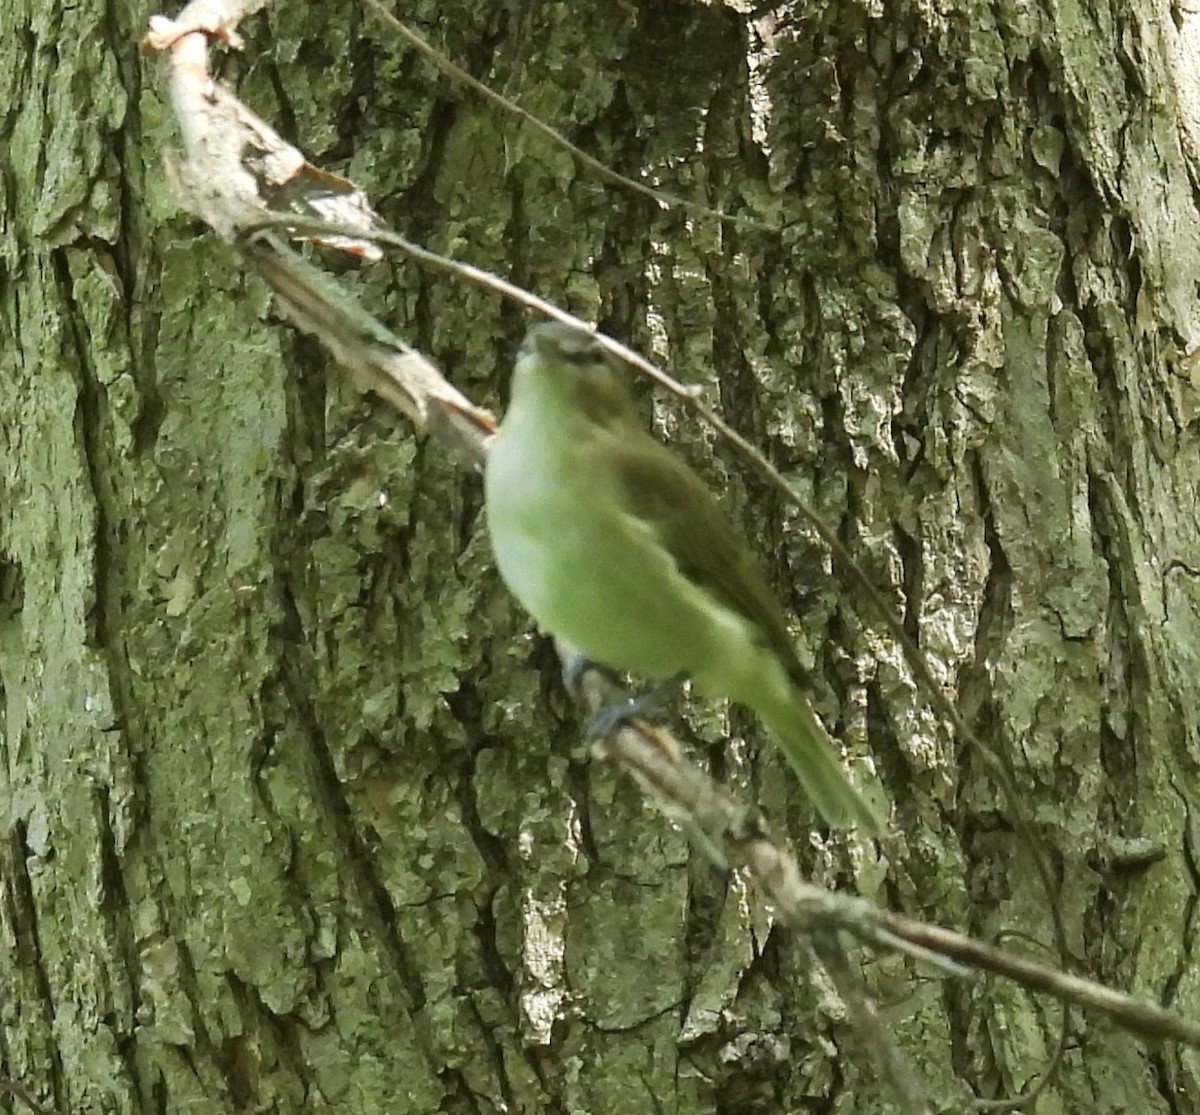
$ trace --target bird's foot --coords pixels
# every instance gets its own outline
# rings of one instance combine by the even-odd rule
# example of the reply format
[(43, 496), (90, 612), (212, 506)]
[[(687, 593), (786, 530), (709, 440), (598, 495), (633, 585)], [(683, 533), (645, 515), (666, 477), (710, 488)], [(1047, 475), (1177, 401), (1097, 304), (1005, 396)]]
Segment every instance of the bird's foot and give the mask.
[(572, 653), (566, 660), (563, 667), (563, 682), (569, 694), (574, 698), (579, 699), (583, 697), (582, 683), (586, 674), (595, 670), (614, 687), (621, 686), (621, 678), (616, 672), (579, 654)]
[(657, 683), (634, 698), (603, 706), (594, 713), (587, 728), (586, 737), (589, 742), (607, 737), (619, 727), (635, 717), (642, 717), (657, 711), (676, 692), (685, 676), (678, 675), (668, 680)]

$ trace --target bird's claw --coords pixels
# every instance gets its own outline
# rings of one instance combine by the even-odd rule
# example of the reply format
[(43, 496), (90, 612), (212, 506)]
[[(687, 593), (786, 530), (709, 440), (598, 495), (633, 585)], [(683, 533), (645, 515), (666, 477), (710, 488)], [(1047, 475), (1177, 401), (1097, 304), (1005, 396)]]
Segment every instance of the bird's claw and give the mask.
[(563, 667), (563, 681), (568, 693), (577, 699), (583, 696), (582, 683), (586, 674), (595, 670), (615, 686), (620, 685), (620, 677), (615, 672), (604, 666), (589, 659), (583, 655), (572, 653), (565, 661)]
[(586, 737), (588, 742), (604, 738), (635, 717), (645, 716), (658, 710), (679, 686), (682, 678), (678, 676), (654, 685), (634, 698), (603, 706), (594, 713), (589, 723)]

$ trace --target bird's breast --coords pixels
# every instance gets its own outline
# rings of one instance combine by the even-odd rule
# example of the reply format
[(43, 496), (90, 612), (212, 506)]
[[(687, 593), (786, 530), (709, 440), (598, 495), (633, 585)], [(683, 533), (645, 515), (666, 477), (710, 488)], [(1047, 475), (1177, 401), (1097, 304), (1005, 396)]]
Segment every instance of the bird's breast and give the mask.
[(558, 629), (555, 622), (571, 582), (586, 579), (601, 527), (596, 507), (590, 506), (587, 481), (580, 475), (580, 462), (567, 446), (550, 447), (535, 439), (507, 437), (502, 431), (490, 451), (485, 480), (488, 527), (498, 568), (506, 584), (543, 627), (569, 638), (569, 634)]
[(640, 520), (623, 506), (621, 489), (604, 466), (604, 453), (591, 451), (585, 431), (577, 439), (551, 444), (522, 437), (509, 440), (503, 431), (491, 448), (485, 481), (488, 525), (498, 569), (506, 584), (543, 629), (568, 641), (595, 662), (648, 677), (659, 678), (701, 671), (714, 655), (724, 611), (683, 575), (650, 524)]

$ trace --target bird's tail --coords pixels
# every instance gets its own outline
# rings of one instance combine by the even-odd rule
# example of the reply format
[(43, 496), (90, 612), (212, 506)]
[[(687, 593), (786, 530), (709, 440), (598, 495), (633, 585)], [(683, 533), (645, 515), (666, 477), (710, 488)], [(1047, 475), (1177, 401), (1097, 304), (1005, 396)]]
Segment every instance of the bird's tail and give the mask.
[(849, 782), (839, 762), (833, 742), (800, 693), (791, 687), (786, 697), (756, 704), (757, 711), (775, 736), (779, 745), (810, 799), (827, 824), (835, 828), (858, 827), (869, 833), (879, 834), (884, 826), (878, 814)]

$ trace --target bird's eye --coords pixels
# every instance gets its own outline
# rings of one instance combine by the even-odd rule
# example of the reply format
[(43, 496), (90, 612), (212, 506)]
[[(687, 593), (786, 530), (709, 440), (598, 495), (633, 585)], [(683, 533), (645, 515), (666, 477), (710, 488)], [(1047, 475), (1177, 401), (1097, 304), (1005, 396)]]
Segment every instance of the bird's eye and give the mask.
[(604, 351), (597, 343), (588, 343), (575, 347), (564, 347), (560, 353), (565, 362), (582, 369), (606, 363)]

